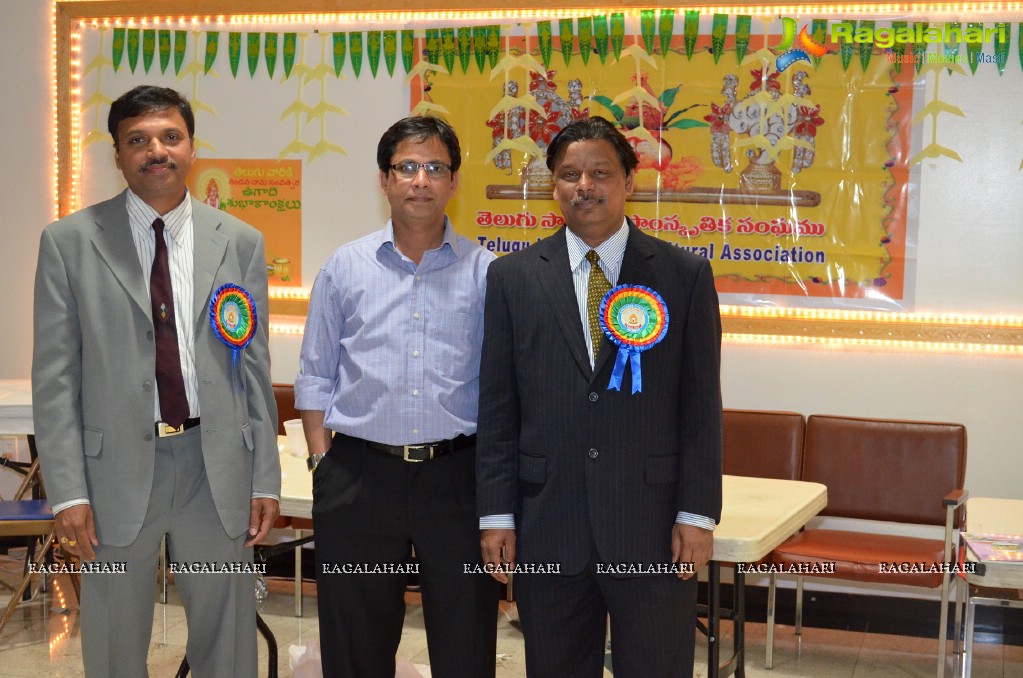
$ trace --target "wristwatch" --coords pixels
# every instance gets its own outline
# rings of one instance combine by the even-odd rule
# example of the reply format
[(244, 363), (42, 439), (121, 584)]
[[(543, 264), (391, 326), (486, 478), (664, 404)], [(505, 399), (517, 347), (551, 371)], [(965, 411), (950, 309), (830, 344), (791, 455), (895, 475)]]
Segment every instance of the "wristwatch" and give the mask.
[(312, 454), (307, 457), (307, 466), (309, 471), (312, 472), (315, 470), (325, 455), (324, 453), (319, 453), (317, 454)]

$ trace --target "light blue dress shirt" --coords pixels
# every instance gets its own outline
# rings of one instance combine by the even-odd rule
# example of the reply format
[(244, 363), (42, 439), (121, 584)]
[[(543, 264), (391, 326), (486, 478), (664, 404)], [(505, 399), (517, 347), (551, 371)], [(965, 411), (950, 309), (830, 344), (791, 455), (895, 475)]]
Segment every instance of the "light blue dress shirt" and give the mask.
[(390, 445), (430, 443), (476, 433), (486, 271), (494, 255), (470, 240), (456, 234), (447, 218), (442, 246), (426, 252), (418, 266), (395, 247), (392, 222), (378, 232), (342, 246), (323, 264), (312, 289), (295, 388), (297, 410), (325, 411), (325, 427), (355, 437)]

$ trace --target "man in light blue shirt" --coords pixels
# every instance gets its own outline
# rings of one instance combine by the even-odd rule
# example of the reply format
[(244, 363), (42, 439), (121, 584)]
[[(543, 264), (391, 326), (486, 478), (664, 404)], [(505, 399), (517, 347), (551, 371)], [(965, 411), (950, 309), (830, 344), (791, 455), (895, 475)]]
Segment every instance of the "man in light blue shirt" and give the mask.
[(461, 157), (458, 139), (449, 125), (436, 117), (415, 117), (398, 121), (380, 139), (377, 156), (381, 187), (391, 207), (391, 218), (383, 230), (338, 248), (321, 269), (312, 291), (296, 385), (296, 407), (301, 410), (313, 474), (313, 517), (316, 536), (319, 624), (325, 677), (393, 678), (404, 615), (404, 590), (408, 572), (418, 567), (432, 674), (437, 678), (495, 675), (497, 584), (482, 573), (475, 499), (475, 441), (486, 270), (494, 256), (455, 232), (444, 211), (458, 184)]

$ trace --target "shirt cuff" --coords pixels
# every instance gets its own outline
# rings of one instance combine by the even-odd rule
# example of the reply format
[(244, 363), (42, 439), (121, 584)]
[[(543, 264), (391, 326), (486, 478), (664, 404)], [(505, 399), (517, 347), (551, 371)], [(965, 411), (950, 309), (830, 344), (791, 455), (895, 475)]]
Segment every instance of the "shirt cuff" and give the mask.
[(481, 530), (486, 529), (515, 529), (514, 514), (494, 514), (479, 517), (479, 527)]
[(78, 505), (90, 505), (90, 501), (86, 498), (80, 498), (78, 499), (74, 499), (59, 503), (51, 507), (51, 511), (55, 515), (68, 508)]
[(264, 493), (253, 493), (251, 496), (252, 499), (261, 498), (268, 498), (273, 499), (279, 503), (280, 499), (279, 495), (270, 494)]
[(714, 531), (716, 527), (716, 522), (711, 518), (695, 514), (679, 511), (676, 518), (676, 523), (690, 525), (702, 528), (710, 531)]

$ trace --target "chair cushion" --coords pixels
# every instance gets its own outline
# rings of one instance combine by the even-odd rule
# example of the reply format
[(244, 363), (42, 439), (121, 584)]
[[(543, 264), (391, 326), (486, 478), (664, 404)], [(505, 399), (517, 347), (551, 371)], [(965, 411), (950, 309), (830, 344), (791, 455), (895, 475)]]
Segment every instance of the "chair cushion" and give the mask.
[(14, 501), (10, 500), (0, 501), (0, 520), (24, 521), (31, 520), (51, 520), (55, 517), (50, 509), (46, 500), (41, 499), (37, 500), (24, 500)]
[(795, 566), (802, 563), (835, 563), (835, 574), (815, 575), (847, 580), (934, 588), (941, 585), (944, 554), (943, 540), (836, 530), (816, 529), (802, 532), (790, 538), (765, 558), (764, 562), (787, 566)]

